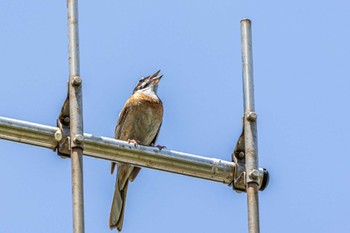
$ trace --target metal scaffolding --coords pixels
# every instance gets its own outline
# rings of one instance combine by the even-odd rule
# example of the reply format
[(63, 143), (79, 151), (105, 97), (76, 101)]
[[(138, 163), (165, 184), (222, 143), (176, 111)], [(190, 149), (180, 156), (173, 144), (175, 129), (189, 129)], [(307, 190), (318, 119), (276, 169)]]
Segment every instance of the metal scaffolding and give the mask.
[(232, 162), (214, 158), (209, 158), (165, 149), (161, 150), (155, 147), (140, 146), (135, 147), (127, 142), (105, 137), (83, 133), (82, 94), (82, 79), (80, 78), (78, 24), (78, 11), (77, 0), (67, 0), (68, 18), (69, 48), (69, 73), (68, 94), (57, 121), (57, 127), (49, 126), (12, 119), (0, 117), (0, 139), (8, 140), (42, 147), (54, 150), (60, 155), (71, 158), (72, 169), (73, 233), (84, 233), (84, 210), (83, 187), (83, 164), (82, 155), (111, 161), (128, 163), (138, 166), (219, 182), (232, 186), (237, 192), (247, 192), (248, 216), (248, 225), (249, 233), (259, 233), (259, 221), (258, 190), (264, 190), (268, 183), (269, 177), (267, 170), (258, 167), (257, 148), (257, 116), (255, 112), (254, 100), (252, 50), (251, 31), (251, 22), (247, 19), (241, 20), (241, 31), (243, 74), (244, 105), (243, 130), (232, 156)]

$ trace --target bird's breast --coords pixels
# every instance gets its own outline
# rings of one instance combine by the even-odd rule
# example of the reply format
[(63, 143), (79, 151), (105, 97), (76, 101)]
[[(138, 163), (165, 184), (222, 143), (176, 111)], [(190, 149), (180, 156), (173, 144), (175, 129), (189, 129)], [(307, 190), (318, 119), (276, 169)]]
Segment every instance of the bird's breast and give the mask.
[(144, 145), (150, 145), (153, 140), (157, 134), (159, 128), (161, 124), (163, 115), (163, 108), (162, 103), (159, 98), (155, 98), (139, 93), (137, 93), (130, 97), (126, 104), (128, 111), (127, 115), (124, 120), (124, 122), (120, 122), (120, 130), (121, 130), (119, 139), (124, 140), (133, 139), (138, 141)]

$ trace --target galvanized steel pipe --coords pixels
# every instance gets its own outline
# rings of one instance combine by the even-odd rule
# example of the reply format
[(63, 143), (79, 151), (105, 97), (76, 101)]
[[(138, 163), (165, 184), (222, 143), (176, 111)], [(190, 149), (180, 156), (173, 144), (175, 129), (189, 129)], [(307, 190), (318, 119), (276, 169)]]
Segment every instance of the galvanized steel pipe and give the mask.
[(57, 142), (55, 139), (55, 134), (59, 128), (24, 121), (8, 118), (0, 117), (0, 139), (3, 139), (11, 141), (33, 145), (50, 149), (54, 150), (57, 146)]
[(154, 147), (138, 146), (135, 148), (134, 144), (130, 144), (126, 142), (109, 138), (98, 137), (87, 134), (84, 135), (85, 141), (85, 153), (94, 157), (106, 159), (112, 161), (118, 161), (133, 164), (138, 166), (156, 169), (189, 176), (221, 182), (227, 184), (231, 184), (235, 167), (234, 163), (214, 158), (210, 158), (164, 149), (160, 150)]
[(83, 186), (83, 163), (82, 158), (83, 150), (83, 146), (82, 142), (83, 138), (82, 96), (82, 92), (80, 75), (79, 48), (78, 17), (78, 0), (67, 0), (68, 22), (69, 48), (69, 85), (68, 89), (69, 95), (70, 122), (71, 154), (72, 178), (72, 186), (73, 218), (73, 233), (84, 233), (84, 209)]
[(247, 181), (246, 187), (248, 211), (248, 227), (249, 233), (260, 233), (259, 222), (258, 188), (260, 182), (258, 175), (257, 177), (258, 171), (257, 131), (257, 126), (256, 124), (257, 116), (255, 112), (254, 97), (253, 61), (252, 48), (251, 22), (248, 18), (241, 21), (241, 34), (243, 75), (244, 107), (244, 125), (245, 147), (246, 182)]
[[(123, 162), (133, 164), (137, 166), (155, 169), (219, 182), (230, 185), (232, 183), (235, 166), (235, 163), (213, 158), (208, 158), (201, 156), (164, 149), (160, 150), (154, 147), (138, 146), (136, 147), (132, 144), (111, 138), (96, 136), (89, 134), (84, 134), (84, 155), (116, 162)], [(17, 142), (48, 148), (54, 150), (58, 144), (57, 140), (62, 138), (59, 128), (1, 117), (0, 118), (0, 139), (4, 139)]]

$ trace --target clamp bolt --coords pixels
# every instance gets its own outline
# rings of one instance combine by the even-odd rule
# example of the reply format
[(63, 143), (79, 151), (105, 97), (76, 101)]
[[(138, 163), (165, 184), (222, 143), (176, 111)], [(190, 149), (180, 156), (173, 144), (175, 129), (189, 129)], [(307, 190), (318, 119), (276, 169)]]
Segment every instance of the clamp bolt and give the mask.
[(82, 84), (82, 80), (79, 76), (75, 76), (72, 81), (72, 85), (77, 87), (81, 85)]
[(80, 134), (79, 134), (77, 135), (76, 135), (73, 141), (75, 141), (73, 142), (79, 145), (82, 144), (84, 140), (84, 136)]
[(54, 134), (54, 137), (57, 142), (60, 142), (61, 141), (63, 137), (62, 132), (59, 128)]
[(70, 118), (68, 116), (63, 119), (63, 120), (65, 124), (68, 124), (70, 122)]
[(249, 175), (249, 177), (253, 180), (257, 180), (260, 176), (260, 172), (257, 170), (255, 169), (251, 171)]
[(247, 118), (247, 120), (251, 122), (255, 122), (257, 119), (257, 114), (254, 112), (249, 112)]
[(241, 161), (245, 156), (245, 152), (241, 151), (240, 151), (238, 155), (238, 157)]

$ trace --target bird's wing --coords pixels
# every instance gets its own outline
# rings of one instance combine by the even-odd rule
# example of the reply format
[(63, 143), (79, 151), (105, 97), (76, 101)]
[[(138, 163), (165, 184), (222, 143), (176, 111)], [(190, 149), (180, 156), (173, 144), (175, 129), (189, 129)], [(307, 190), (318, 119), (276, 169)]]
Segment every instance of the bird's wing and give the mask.
[(117, 124), (115, 129), (114, 136), (115, 139), (120, 139), (121, 135), (121, 127), (125, 121), (126, 118), (131, 109), (131, 107), (130, 105), (126, 103), (123, 108), (119, 115)]
[(157, 139), (160, 131), (161, 125), (162, 127), (162, 121), (159, 126), (158, 130), (154, 138), (151, 143), (151, 145), (155, 145)]
[[(121, 127), (127, 116), (130, 111), (131, 107), (129, 105), (125, 104), (122, 110), (119, 115), (117, 123), (114, 134), (114, 138), (116, 139), (120, 139), (121, 135)], [(115, 169), (116, 163), (112, 162), (111, 165), (111, 174), (113, 174)]]

